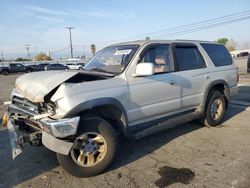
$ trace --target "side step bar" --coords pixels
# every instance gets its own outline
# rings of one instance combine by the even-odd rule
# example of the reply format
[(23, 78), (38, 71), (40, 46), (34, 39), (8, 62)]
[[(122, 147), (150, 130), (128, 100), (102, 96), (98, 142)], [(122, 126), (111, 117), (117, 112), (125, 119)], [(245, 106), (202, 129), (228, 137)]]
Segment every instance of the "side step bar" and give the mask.
[(153, 125), (145, 129), (139, 131), (135, 134), (133, 135), (134, 139), (139, 139), (147, 136), (160, 131), (172, 128), (178, 125), (186, 123), (191, 121), (202, 117), (203, 115), (203, 113), (195, 111), (190, 113), (186, 113), (178, 116), (167, 118), (164, 119), (166, 120), (159, 120), (158, 123), (152, 124)]

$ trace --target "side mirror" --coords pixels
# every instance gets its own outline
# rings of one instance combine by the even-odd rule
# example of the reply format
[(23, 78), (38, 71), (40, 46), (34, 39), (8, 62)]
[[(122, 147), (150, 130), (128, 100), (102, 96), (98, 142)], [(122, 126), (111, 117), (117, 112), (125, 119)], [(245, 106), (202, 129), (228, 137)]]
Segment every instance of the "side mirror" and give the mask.
[(137, 77), (142, 76), (149, 76), (154, 74), (154, 67), (153, 63), (149, 62), (144, 62), (146, 63), (140, 63), (136, 65), (136, 69), (134, 77), (135, 76)]

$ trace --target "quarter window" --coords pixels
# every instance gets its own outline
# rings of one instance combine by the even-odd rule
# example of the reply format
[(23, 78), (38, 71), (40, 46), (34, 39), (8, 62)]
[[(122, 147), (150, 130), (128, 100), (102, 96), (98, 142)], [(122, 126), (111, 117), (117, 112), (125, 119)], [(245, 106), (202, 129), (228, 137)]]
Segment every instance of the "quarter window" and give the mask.
[(183, 71), (188, 70), (205, 68), (206, 66), (205, 62), (203, 58), (197, 48), (197, 47), (190, 46), (192, 47), (183, 46), (185, 47), (179, 46), (177, 47), (175, 47), (175, 55), (177, 67), (179, 71)]
[(201, 44), (202, 46), (205, 50), (216, 67), (221, 66), (231, 65), (232, 63), (232, 59), (229, 53), (226, 48), (222, 45), (216, 44)]

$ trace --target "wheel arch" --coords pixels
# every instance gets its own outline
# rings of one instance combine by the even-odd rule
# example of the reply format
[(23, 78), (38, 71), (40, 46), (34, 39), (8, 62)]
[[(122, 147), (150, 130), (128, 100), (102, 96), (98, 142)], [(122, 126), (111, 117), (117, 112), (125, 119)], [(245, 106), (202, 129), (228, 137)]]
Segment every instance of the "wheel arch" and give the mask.
[(1, 73), (4, 73), (2, 72), (7, 71), (7, 73), (11, 73), (10, 72), (9, 68), (2, 68)]
[(95, 99), (83, 102), (79, 104), (66, 114), (64, 117), (71, 117), (76, 115), (77, 114), (84, 118), (84, 117), (88, 118), (88, 116), (99, 116), (108, 121), (117, 132), (122, 132), (127, 137), (127, 133), (126, 128), (128, 123), (128, 119), (127, 115), (126, 110), (122, 104), (121, 102), (114, 98), (97, 98), (99, 99)]
[(208, 85), (208, 86), (204, 94), (204, 97), (202, 105), (202, 111), (204, 112), (206, 108), (207, 102), (207, 100), (209, 96), (212, 91), (217, 90), (223, 93), (225, 97), (226, 101), (226, 110), (228, 107), (228, 102), (230, 98), (229, 86), (228, 85), (226, 81), (224, 80), (217, 80), (212, 82)]

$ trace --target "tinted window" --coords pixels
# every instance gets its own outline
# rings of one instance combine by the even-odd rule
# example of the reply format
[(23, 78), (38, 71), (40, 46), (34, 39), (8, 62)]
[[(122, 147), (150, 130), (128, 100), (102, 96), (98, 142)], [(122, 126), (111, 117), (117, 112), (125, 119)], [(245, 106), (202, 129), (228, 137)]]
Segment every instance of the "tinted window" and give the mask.
[(57, 67), (63, 67), (63, 65), (59, 64), (53, 64), (50, 66)]
[(213, 62), (215, 66), (223, 66), (230, 65), (232, 64), (232, 60), (231, 56), (227, 50), (223, 45), (215, 44), (201, 44), (202, 46), (206, 51)]
[(200, 53), (196, 47), (175, 47), (175, 55), (177, 67), (179, 71), (182, 71), (196, 69), (205, 68), (206, 66), (205, 62)]
[(171, 57), (170, 46), (167, 44), (159, 44), (161, 45), (156, 45), (151, 47), (144, 52), (143, 55), (141, 62), (150, 62), (154, 64), (154, 73), (160, 73), (173, 71), (173, 69), (171, 65)]

